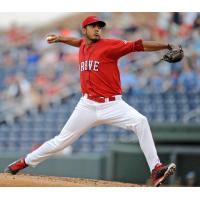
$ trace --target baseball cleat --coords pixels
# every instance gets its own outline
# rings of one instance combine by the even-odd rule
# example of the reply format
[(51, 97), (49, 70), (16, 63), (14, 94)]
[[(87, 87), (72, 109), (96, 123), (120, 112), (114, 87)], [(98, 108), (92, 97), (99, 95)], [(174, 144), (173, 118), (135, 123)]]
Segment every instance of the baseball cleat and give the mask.
[(7, 166), (7, 167), (4, 171), (5, 173), (9, 173), (14, 175), (16, 174), (21, 170), (27, 167), (28, 166), (25, 162), (25, 159), (23, 158), (21, 159), (16, 161)]
[(153, 186), (158, 187), (165, 182), (165, 181), (169, 176), (173, 175), (176, 170), (176, 165), (173, 163), (172, 163), (168, 165), (161, 164), (157, 164), (153, 170), (151, 175), (152, 183)]

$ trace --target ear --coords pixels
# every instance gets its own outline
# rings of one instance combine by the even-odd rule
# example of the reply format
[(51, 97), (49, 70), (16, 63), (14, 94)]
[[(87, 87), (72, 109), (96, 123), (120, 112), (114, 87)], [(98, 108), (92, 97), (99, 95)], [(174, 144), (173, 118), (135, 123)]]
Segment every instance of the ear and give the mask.
[(86, 35), (86, 28), (82, 28), (82, 34), (85, 35)]

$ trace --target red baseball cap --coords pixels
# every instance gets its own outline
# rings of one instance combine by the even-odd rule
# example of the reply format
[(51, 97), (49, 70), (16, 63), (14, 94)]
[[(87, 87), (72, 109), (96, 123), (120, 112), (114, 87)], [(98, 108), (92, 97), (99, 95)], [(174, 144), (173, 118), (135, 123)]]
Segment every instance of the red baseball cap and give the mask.
[(82, 23), (82, 27), (84, 27), (91, 24), (98, 22), (102, 28), (103, 27), (106, 26), (106, 23), (96, 16), (90, 16), (85, 19), (84, 20)]

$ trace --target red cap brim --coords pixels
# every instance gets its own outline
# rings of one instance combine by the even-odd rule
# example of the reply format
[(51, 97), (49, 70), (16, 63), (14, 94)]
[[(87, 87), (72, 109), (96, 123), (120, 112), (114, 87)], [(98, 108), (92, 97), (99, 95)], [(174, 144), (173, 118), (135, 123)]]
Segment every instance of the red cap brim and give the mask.
[(83, 28), (87, 26), (88, 25), (95, 24), (93, 23), (98, 23), (101, 27), (105, 27), (106, 25), (106, 23), (95, 16), (91, 16), (87, 18), (83, 21), (82, 26)]

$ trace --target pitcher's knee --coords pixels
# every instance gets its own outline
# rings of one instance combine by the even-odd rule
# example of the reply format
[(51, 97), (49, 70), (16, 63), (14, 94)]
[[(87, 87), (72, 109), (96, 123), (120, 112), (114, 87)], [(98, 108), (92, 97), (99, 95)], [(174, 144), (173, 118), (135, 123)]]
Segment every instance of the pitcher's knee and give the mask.
[(55, 136), (55, 137), (48, 141), (49, 145), (51, 146), (52, 150), (56, 152), (62, 150), (64, 148), (65, 148), (66, 145), (64, 140), (62, 140), (59, 136)]
[(139, 119), (139, 123), (142, 124), (148, 124), (148, 120), (147, 117), (146, 117), (142, 115)]
[(56, 150), (61, 150), (70, 145), (81, 136), (78, 134), (76, 134), (72, 132), (65, 132), (65, 134), (60, 134), (56, 136), (51, 140), (51, 144), (53, 145)]

